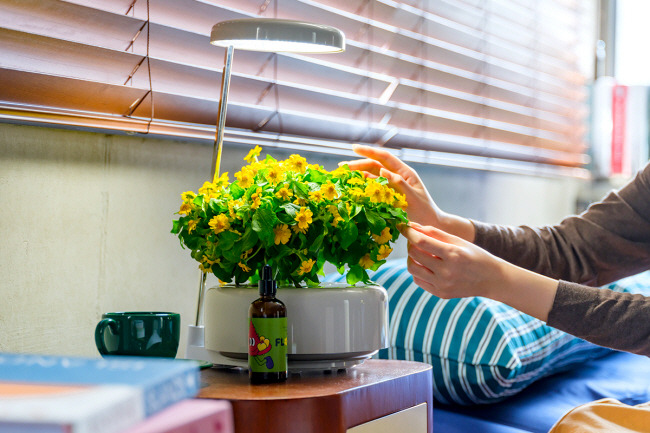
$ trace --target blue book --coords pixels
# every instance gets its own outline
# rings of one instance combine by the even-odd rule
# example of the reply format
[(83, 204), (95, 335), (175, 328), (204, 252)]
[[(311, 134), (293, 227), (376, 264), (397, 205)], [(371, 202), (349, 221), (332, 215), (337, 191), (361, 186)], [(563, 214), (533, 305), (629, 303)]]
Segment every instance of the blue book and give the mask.
[(184, 399), (195, 397), (200, 389), (199, 363), (192, 361), (160, 358), (128, 357), (115, 356), (102, 358), (91, 358), (22, 354), (0, 354), (0, 382), (70, 385), (127, 385), (137, 390), (141, 397), (146, 417)]

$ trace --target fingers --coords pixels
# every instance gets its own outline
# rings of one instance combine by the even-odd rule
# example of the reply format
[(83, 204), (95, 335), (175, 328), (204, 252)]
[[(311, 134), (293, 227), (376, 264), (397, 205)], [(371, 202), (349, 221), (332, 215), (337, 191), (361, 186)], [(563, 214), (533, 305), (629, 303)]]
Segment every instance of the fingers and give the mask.
[(369, 159), (375, 160), (389, 170), (398, 173), (400, 173), (405, 167), (408, 168), (408, 166), (391, 153), (386, 150), (380, 148), (362, 145), (353, 145), (353, 151), (358, 154)]
[[(444, 260), (447, 255), (449, 248), (449, 243), (435, 237), (437, 233), (444, 233), (432, 227), (427, 227), (425, 228), (416, 223), (411, 222), (408, 226), (401, 228), (400, 232), (405, 236), (409, 243), (409, 246), (417, 249), (432, 256), (438, 257)], [(428, 234), (416, 229), (417, 225), (421, 230), (430, 229)]]
[(404, 178), (398, 174), (392, 172), (384, 168), (380, 168), (379, 175), (387, 179), (389, 186), (395, 189), (400, 193), (404, 194), (409, 193), (407, 189), (408, 185)]
[(412, 169), (398, 158), (386, 150), (375, 147), (360, 145), (353, 145), (353, 150), (361, 156), (365, 157), (365, 159), (354, 161), (345, 161), (338, 164), (340, 165), (347, 164), (351, 169), (365, 171), (378, 176), (381, 168), (397, 173), (404, 177), (414, 174)]
[(461, 239), (455, 236), (437, 228), (432, 226), (424, 226), (416, 222), (412, 221), (408, 223), (410, 227), (419, 232), (426, 235), (445, 243), (457, 245), (463, 242)]
[(384, 168), (381, 163), (375, 160), (371, 159), (359, 159), (361, 160), (345, 161), (338, 163), (339, 166), (347, 164), (351, 170), (358, 170), (370, 174), (374, 177), (379, 177), (380, 170)]

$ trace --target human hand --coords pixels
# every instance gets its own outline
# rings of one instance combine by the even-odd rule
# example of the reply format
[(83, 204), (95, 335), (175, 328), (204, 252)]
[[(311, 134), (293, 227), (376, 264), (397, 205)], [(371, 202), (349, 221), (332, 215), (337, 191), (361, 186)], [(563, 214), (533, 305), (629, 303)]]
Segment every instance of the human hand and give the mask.
[(468, 241), (435, 228), (411, 222), (408, 226), (404, 226), (399, 230), (408, 240), (408, 256), (407, 267), (417, 285), (436, 296), (445, 299), (475, 296), (481, 296), (505, 303), (523, 312), (543, 321), (547, 320), (549, 311), (552, 307), (557, 289), (558, 281), (513, 265), (493, 255)]
[(474, 225), (468, 219), (442, 211), (436, 204), (416, 171), (391, 153), (383, 149), (361, 145), (356, 145), (352, 147), (356, 153), (366, 158), (363, 159), (339, 163), (348, 165), (350, 169), (363, 171), (367, 176), (374, 177), (382, 176), (388, 180), (389, 185), (400, 193), (405, 195), (408, 205), (406, 209), (409, 220), (424, 225), (436, 227), (472, 242), (475, 235)]
[(416, 171), (388, 151), (379, 148), (361, 145), (354, 145), (353, 150), (365, 159), (343, 162), (339, 165), (346, 164), (353, 170), (359, 170), (365, 172), (368, 177), (385, 177), (388, 181), (390, 186), (405, 196), (408, 203), (407, 212), (409, 220), (428, 225), (439, 226), (440, 222), (440, 217), (443, 213), (434, 202)]
[(436, 296), (444, 299), (474, 296), (492, 297), (491, 290), (503, 280), (503, 266), (507, 263), (468, 241), (431, 226), (423, 226), (417, 223), (412, 222), (407, 226), (402, 227), (401, 232), (408, 240), (408, 269), (417, 285)]

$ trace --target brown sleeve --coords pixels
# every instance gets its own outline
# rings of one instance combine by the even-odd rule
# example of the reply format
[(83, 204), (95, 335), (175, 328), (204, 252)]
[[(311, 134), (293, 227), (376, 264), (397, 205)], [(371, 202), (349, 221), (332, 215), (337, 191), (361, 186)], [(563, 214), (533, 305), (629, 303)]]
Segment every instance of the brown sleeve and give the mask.
[(596, 344), (615, 349), (650, 356), (650, 298), (638, 294), (620, 293), (611, 290), (595, 288), (567, 282), (560, 281), (553, 305), (548, 317), (548, 325)]
[(603, 285), (650, 268), (650, 163), (629, 183), (619, 191), (611, 193), (601, 201), (593, 204), (582, 215), (568, 217), (558, 225), (536, 228), (524, 226), (516, 227), (497, 226), (473, 221), (476, 231), (475, 244), (514, 264), (556, 279), (562, 279), (589, 285)]

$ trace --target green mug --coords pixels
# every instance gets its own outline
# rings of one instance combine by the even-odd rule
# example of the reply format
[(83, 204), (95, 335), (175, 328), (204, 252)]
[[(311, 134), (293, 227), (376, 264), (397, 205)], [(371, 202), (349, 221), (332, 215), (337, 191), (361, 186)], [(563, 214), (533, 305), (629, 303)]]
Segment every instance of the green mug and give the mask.
[(106, 355), (146, 356), (175, 358), (178, 349), (181, 323), (180, 314), (169, 312), (110, 312), (102, 315), (102, 319), (97, 325), (95, 331), (95, 342), (100, 354)]

